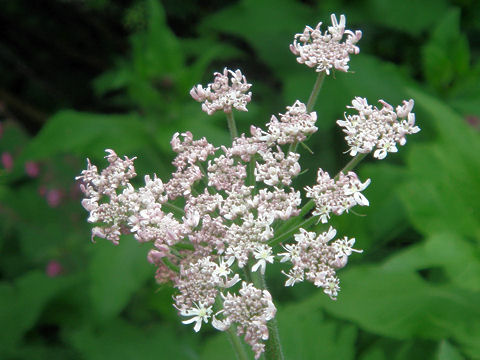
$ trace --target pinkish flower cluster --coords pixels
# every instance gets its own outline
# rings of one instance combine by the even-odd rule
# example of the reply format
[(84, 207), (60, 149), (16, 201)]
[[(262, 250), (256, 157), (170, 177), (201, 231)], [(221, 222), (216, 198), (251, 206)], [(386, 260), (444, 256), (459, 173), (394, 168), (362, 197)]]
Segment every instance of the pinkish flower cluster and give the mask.
[(318, 287), (322, 287), (324, 292), (332, 299), (335, 300), (340, 289), (339, 284), (339, 280), (335, 270), (345, 266), (352, 252), (362, 252), (362, 250), (357, 250), (352, 248), (355, 242), (355, 238), (349, 239), (345, 237), (342, 239), (338, 239), (330, 243), (336, 235), (336, 230), (330, 227), (329, 230), (318, 235), (314, 232), (309, 232), (300, 227), (300, 233), (295, 235), (295, 243), (290, 245), (285, 245), (286, 252), (277, 255), (282, 256), (281, 262), (290, 261), (293, 265), (289, 272), (284, 274), (288, 277), (285, 286), (291, 286), (306, 279)]
[(292, 106), (287, 106), (287, 112), (284, 114), (279, 114), (281, 120), (278, 120), (273, 114), (270, 121), (267, 125), (269, 131), (276, 140), (277, 143), (281, 145), (302, 142), (310, 135), (314, 133), (318, 130), (315, 124), (318, 115), (314, 112), (308, 113), (304, 104), (297, 100)]
[(212, 323), (214, 327), (222, 331), (226, 330), (234, 323), (238, 324), (237, 329), (238, 335), (244, 335), (245, 341), (250, 344), (257, 360), (264, 351), (265, 346), (261, 341), (269, 339), (269, 332), (267, 326), (267, 322), (275, 317), (276, 312), (276, 308), (273, 303), (270, 293), (268, 291), (255, 288), (253, 284), (242, 282), (242, 287), (239, 291), (239, 295), (227, 293), (223, 298), (223, 312), (216, 314), (221, 314), (223, 318), (222, 320), (215, 318)]
[(251, 92), (248, 92), (251, 86), (246, 80), (245, 76), (238, 70), (234, 71), (224, 68), (223, 74), (218, 72), (214, 73), (214, 82), (209, 84), (204, 88), (200, 85), (196, 85), (191, 89), (190, 94), (194, 100), (202, 103), (202, 110), (210, 116), (217, 111), (221, 110), (227, 113), (231, 113), (233, 108), (242, 111), (248, 111), (246, 106), (251, 100)]
[[(92, 231), (92, 237), (97, 236), (110, 240), (117, 244), (122, 233), (132, 233), (139, 242), (151, 242), (153, 246), (148, 255), (148, 260), (157, 267), (156, 279), (160, 282), (171, 281), (179, 292), (175, 297), (175, 305), (186, 324), (194, 323), (194, 330), (198, 331), (203, 323), (208, 323), (213, 314), (223, 311), (216, 304), (217, 297), (231, 298), (223, 292), (234, 286), (240, 280), (239, 269), (248, 267), (249, 271), (265, 274), (268, 263), (273, 263), (275, 254), (269, 242), (274, 236), (273, 223), (298, 215), (301, 202), (300, 193), (289, 186), (293, 177), (300, 171), (299, 154), (291, 152), (287, 155), (277, 142), (275, 133), (254, 128), (251, 137), (243, 136), (235, 140), (243, 139), (256, 149), (255, 153), (241, 150), (235, 143), (230, 147), (215, 148), (204, 139), (194, 140), (191, 133), (174, 134), (171, 144), (177, 155), (173, 162), (176, 169), (169, 182), (164, 183), (157, 177), (145, 176), (145, 185), (137, 190), (129, 183), (134, 174), (133, 159), (121, 159), (111, 150), (107, 150), (109, 166), (100, 173), (88, 160), (88, 168), (77, 178), (82, 181), (81, 189), (87, 198), (81, 202), (85, 209), (90, 212), (89, 221), (96, 224)], [(268, 337), (266, 323), (271, 316), (261, 316), (257, 319), (247, 318), (239, 320), (232, 315), (228, 321), (237, 322), (246, 340), (258, 355), (263, 351), (262, 341)], [(251, 186), (247, 181), (247, 166), (257, 174)], [(184, 202), (183, 210), (169, 202), (181, 197)], [(249, 285), (240, 296), (248, 297), (254, 285)], [(269, 296), (268, 290), (259, 290), (264, 303)], [(270, 300), (267, 309), (273, 315), (275, 308)], [(257, 161), (248, 164), (254, 155)], [(298, 138), (291, 137), (292, 143)]]
[[(107, 239), (117, 244), (122, 233), (131, 233), (139, 242), (150, 242), (152, 247), (147, 256), (148, 261), (157, 267), (156, 280), (160, 283), (171, 282), (176, 289), (174, 304), (185, 324), (193, 324), (194, 331), (200, 331), (202, 324), (210, 323), (222, 332), (234, 326), (250, 346), (258, 359), (265, 350), (265, 341), (271, 336), (267, 323), (275, 317), (276, 309), (262, 279), (268, 266), (280, 257), (282, 262), (290, 262), (292, 266), (287, 275), (286, 287), (306, 279), (322, 289), (331, 298), (335, 300), (340, 289), (336, 270), (345, 266), (352, 252), (362, 252), (353, 248), (355, 238), (334, 239), (337, 231), (332, 228), (320, 235), (306, 230), (314, 221), (298, 219), (294, 219), (315, 203), (314, 212), (305, 215), (327, 224), (331, 213), (340, 215), (357, 205), (368, 206), (369, 202), (361, 192), (370, 184), (370, 178), (362, 183), (353, 171), (341, 172), (333, 178), (322, 169), (318, 169), (317, 184), (305, 188), (309, 200), (301, 213), (301, 193), (292, 186), (294, 179), (300, 174), (299, 153), (295, 152), (297, 145), (316, 131), (317, 114), (298, 100), (283, 114), (272, 116), (265, 129), (250, 127), (250, 136), (243, 134), (237, 137), (232, 112), (234, 108), (243, 112), (251, 98), (250, 87), (240, 70), (232, 71), (225, 68), (223, 73), (215, 73), (215, 80), (205, 88), (198, 84), (189, 92), (194, 99), (202, 103), (202, 110), (210, 115), (219, 110), (226, 112), (233, 138), (231, 146), (215, 147), (204, 138), (195, 141), (191, 132), (174, 134), (170, 145), (177, 154), (173, 162), (176, 169), (166, 183), (156, 176), (145, 176), (145, 185), (137, 190), (129, 181), (136, 175), (132, 159), (118, 157), (113, 150), (107, 150), (108, 167), (100, 172), (89, 162), (79, 178), (85, 198), (81, 204), (90, 214), (88, 221), (95, 224), (91, 235)], [(405, 144), (405, 135), (420, 131), (414, 124), (413, 99), (394, 110), (384, 102), (381, 110), (369, 106), (365, 99), (357, 98), (351, 103), (360, 115), (346, 116), (345, 121), (336, 122), (345, 128), (352, 155), (377, 149), (373, 156), (383, 159), (396, 143)], [(307, 27), (303, 34), (297, 34), (291, 48), (298, 61), (327, 74), (333, 69), (348, 71), (349, 54), (358, 53), (357, 44), (362, 32), (345, 30), (345, 16), (340, 16), (340, 23), (332, 14), (332, 26), (325, 32)], [(285, 252), (277, 253), (282, 240)]]
[(363, 184), (355, 173), (350, 171), (346, 175), (341, 172), (338, 176), (338, 180), (332, 179), (329, 174), (319, 168), (317, 176), (317, 184), (311, 187), (305, 187), (307, 197), (313, 199), (315, 203), (315, 208), (313, 215), (318, 217), (322, 223), (327, 223), (330, 217), (330, 212), (336, 215), (340, 215), (347, 211), (355, 205), (368, 206), (369, 202), (361, 192), (368, 187), (371, 179), (367, 179)]
[(411, 112), (414, 105), (414, 100), (405, 101), (394, 110), (391, 105), (382, 100), (378, 101), (384, 106), (380, 109), (368, 104), (365, 98), (356, 97), (352, 102), (352, 106), (346, 106), (355, 110), (359, 113), (354, 115), (345, 115), (345, 120), (338, 120), (337, 124), (344, 128), (344, 132), (347, 134), (345, 138), (350, 147), (349, 152), (352, 157), (359, 153), (368, 153), (375, 149), (373, 156), (379, 159), (384, 159), (389, 152), (397, 152), (397, 144), (403, 146), (406, 142), (406, 135), (416, 133), (420, 131), (419, 127), (415, 125), (415, 114)]
[[(130, 159), (126, 157), (123, 161), (113, 150), (107, 149), (107, 159), (110, 165), (99, 174), (96, 166), (91, 164), (87, 159), (88, 164), (87, 169), (81, 172), (83, 174), (75, 179), (82, 180), (81, 191), (85, 194), (86, 198), (82, 201), (82, 205), (90, 214), (88, 221), (92, 223), (101, 223), (105, 225), (101, 227), (94, 227), (92, 230), (92, 239), (96, 236), (108, 239), (117, 245), (122, 231), (122, 225), (125, 224), (129, 216), (129, 207), (128, 196), (134, 192), (133, 187), (129, 184), (129, 180), (136, 176), (133, 164), (134, 158)], [(103, 201), (107, 198), (108, 202)]]
[[(328, 31), (322, 33), (320, 29), (322, 23), (320, 22), (315, 29), (307, 26), (303, 33), (295, 35), (294, 42), (290, 45), (290, 49), (293, 54), (297, 56), (298, 62), (312, 68), (316, 68), (316, 72), (325, 72), (328, 76), (332, 68), (340, 71), (347, 72), (349, 67), (350, 54), (358, 54), (360, 50), (355, 44), (362, 38), (362, 32), (358, 30), (354, 32), (345, 29), (346, 20), (344, 15), (340, 15), (340, 22), (338, 22), (336, 16), (331, 14), (332, 26), (328, 27)], [(344, 42), (341, 42), (345, 34), (346, 36)]]

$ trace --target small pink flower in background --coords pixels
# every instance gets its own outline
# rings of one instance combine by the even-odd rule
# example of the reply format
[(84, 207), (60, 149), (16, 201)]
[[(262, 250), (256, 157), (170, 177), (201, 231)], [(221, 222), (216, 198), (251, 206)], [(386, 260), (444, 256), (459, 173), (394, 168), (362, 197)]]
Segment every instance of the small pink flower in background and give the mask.
[(13, 164), (13, 159), (12, 155), (8, 152), (3, 152), (1, 156), (1, 161), (3, 166), (7, 171), (11, 171), (13, 167), (14, 163)]
[(467, 115), (465, 118), (466, 121), (468, 125), (472, 126), (473, 128), (480, 129), (480, 118), (474, 115)]
[(60, 190), (56, 189), (51, 189), (46, 192), (46, 197), (48, 205), (53, 208), (58, 206), (60, 203), (62, 198), (62, 194)]
[(57, 261), (56, 260), (52, 260), (48, 262), (48, 263), (45, 270), (46, 275), (53, 278), (58, 276), (62, 273), (63, 269), (62, 265)]
[(39, 174), (39, 165), (35, 162), (31, 161), (27, 161), (25, 164), (25, 171), (27, 175), (33, 178), (36, 178)]

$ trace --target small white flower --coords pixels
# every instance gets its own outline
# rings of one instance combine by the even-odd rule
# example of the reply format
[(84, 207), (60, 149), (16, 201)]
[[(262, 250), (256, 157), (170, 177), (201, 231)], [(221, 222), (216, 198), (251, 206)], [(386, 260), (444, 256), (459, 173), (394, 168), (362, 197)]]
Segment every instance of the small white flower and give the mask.
[(192, 318), (182, 321), (183, 324), (190, 324), (195, 322), (194, 331), (197, 332), (199, 331), (203, 322), (208, 323), (208, 319), (209, 319), (212, 313), (212, 306), (206, 307), (201, 303), (197, 304), (199, 305), (195, 304), (195, 308), (187, 310), (181, 311), (179, 315), (186, 316), (192, 316)]
[(356, 203), (357, 204), (361, 206), (369, 206), (369, 202), (368, 200), (361, 192), (367, 188), (371, 182), (371, 181), (372, 180), (368, 179), (363, 183), (359, 181), (354, 183), (350, 183), (350, 186), (345, 186), (345, 195), (349, 196), (349, 195), (353, 196), (354, 199)]
[(230, 266), (232, 265), (235, 259), (235, 257), (231, 257), (226, 261), (224, 261), (223, 257), (220, 257), (220, 264), (214, 264), (216, 265), (216, 269), (214, 271), (214, 275), (219, 277), (223, 277), (222, 276), (226, 278), (231, 272)]
[(353, 248), (355, 242), (355, 238), (347, 239), (349, 238), (345, 237), (344, 238), (340, 240), (336, 240), (332, 245), (333, 248), (336, 252), (337, 253), (341, 255), (349, 256), (354, 252), (361, 253), (364, 251), (362, 250), (358, 250)]
[(264, 274), (265, 272), (266, 266), (266, 262), (273, 263), (274, 259), (274, 256), (272, 255), (272, 251), (271, 247), (264, 245), (258, 245), (254, 252), (254, 256), (258, 261), (257, 263), (252, 266), (252, 271), (255, 272), (260, 268), (261, 273)]
[(288, 279), (287, 280), (285, 283), (285, 285), (286, 287), (293, 286), (298, 282), (302, 282), (303, 280), (303, 273), (286, 273), (282, 271), (283, 274), (287, 276)]

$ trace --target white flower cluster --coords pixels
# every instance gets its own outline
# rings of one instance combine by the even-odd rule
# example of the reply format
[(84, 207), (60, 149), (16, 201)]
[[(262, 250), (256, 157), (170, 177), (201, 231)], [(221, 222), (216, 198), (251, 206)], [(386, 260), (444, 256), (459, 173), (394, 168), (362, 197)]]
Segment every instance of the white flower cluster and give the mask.
[[(87, 159), (87, 169), (82, 171), (82, 175), (77, 177), (76, 180), (82, 180), (80, 187), (81, 191), (85, 194), (86, 198), (82, 200), (82, 205), (90, 214), (88, 221), (92, 223), (102, 222), (105, 226), (101, 227), (94, 227), (92, 230), (92, 241), (95, 236), (108, 239), (117, 245), (122, 231), (122, 223), (127, 221), (131, 204), (129, 199), (134, 189), (129, 184), (129, 180), (136, 176), (135, 170), (133, 164), (134, 158), (130, 159), (126, 157), (123, 161), (113, 150), (107, 149), (108, 154), (106, 157), (110, 165), (99, 174), (96, 166), (91, 164), (90, 160)], [(108, 198), (108, 202), (103, 201)]]
[(369, 202), (361, 192), (368, 187), (371, 179), (367, 179), (363, 184), (355, 173), (350, 171), (346, 175), (340, 172), (337, 180), (331, 179), (329, 173), (319, 169), (317, 176), (317, 184), (312, 187), (305, 187), (307, 197), (312, 198), (315, 202), (315, 209), (312, 215), (319, 216), (321, 223), (327, 223), (332, 212), (336, 215), (340, 215), (347, 211), (355, 205), (368, 206)]
[(314, 112), (309, 113), (306, 109), (306, 105), (297, 100), (292, 106), (287, 106), (287, 112), (284, 114), (279, 114), (281, 120), (278, 120), (276, 116), (272, 115), (270, 122), (267, 124), (268, 130), (276, 140), (278, 144), (283, 145), (289, 143), (301, 142), (305, 140), (306, 137), (314, 133), (318, 130), (315, 124), (318, 115)]
[(394, 110), (391, 105), (382, 100), (378, 101), (384, 106), (380, 109), (368, 104), (365, 98), (356, 97), (352, 102), (352, 106), (346, 106), (355, 110), (359, 113), (354, 115), (345, 115), (345, 120), (338, 120), (337, 124), (344, 128), (344, 132), (347, 134), (345, 138), (350, 148), (349, 152), (352, 157), (359, 153), (370, 153), (375, 147), (374, 157), (380, 159), (384, 159), (389, 152), (397, 152), (397, 144), (403, 146), (406, 142), (405, 135), (419, 132), (420, 128), (415, 125), (415, 114), (411, 112), (414, 105), (414, 100), (405, 101)]
[(309, 232), (300, 227), (300, 233), (295, 235), (295, 243), (290, 245), (285, 245), (286, 252), (277, 255), (282, 256), (281, 262), (290, 261), (293, 265), (289, 272), (285, 274), (288, 278), (285, 285), (292, 286), (296, 283), (304, 281), (305, 278), (318, 287), (322, 287), (324, 291), (331, 299), (335, 300), (340, 289), (339, 284), (339, 280), (334, 270), (345, 266), (352, 252), (362, 252), (362, 250), (357, 250), (352, 248), (356, 240), (345, 238), (329, 243), (336, 235), (336, 230), (330, 227), (328, 231), (318, 235), (314, 232)]
[[(349, 67), (350, 54), (358, 54), (360, 50), (355, 44), (361, 39), (362, 33), (358, 30), (354, 32), (345, 29), (346, 20), (344, 15), (340, 15), (340, 22), (338, 22), (336, 16), (332, 13), (331, 18), (332, 24), (325, 33), (321, 32), (320, 28), (322, 24), (321, 21), (314, 29), (309, 26), (306, 27), (303, 33), (295, 35), (294, 43), (290, 45), (291, 52), (297, 56), (297, 61), (312, 68), (316, 68), (316, 72), (325, 72), (328, 76), (332, 68), (340, 71), (347, 72)], [(345, 42), (341, 42), (345, 34), (346, 36)]]
[(191, 89), (190, 94), (195, 101), (202, 102), (202, 110), (210, 116), (217, 111), (221, 110), (227, 113), (231, 113), (233, 108), (242, 111), (248, 111), (246, 106), (251, 100), (251, 92), (248, 92), (251, 86), (246, 80), (245, 76), (238, 70), (234, 71), (224, 68), (223, 74), (216, 72), (214, 82), (209, 84), (204, 88), (200, 85), (195, 86)]
[(232, 323), (238, 323), (237, 330), (238, 335), (244, 335), (245, 341), (250, 344), (257, 360), (264, 351), (265, 346), (261, 341), (269, 339), (269, 332), (267, 326), (267, 322), (275, 317), (276, 309), (272, 301), (271, 295), (268, 291), (255, 288), (252, 284), (242, 282), (242, 287), (239, 291), (239, 295), (227, 293), (223, 298), (223, 314), (224, 320), (214, 319), (212, 325), (219, 330), (224, 331), (228, 329)]
[[(145, 176), (145, 186), (136, 190), (129, 181), (136, 175), (132, 159), (118, 157), (113, 150), (107, 150), (108, 167), (100, 173), (89, 161), (87, 167), (77, 179), (82, 180), (81, 189), (85, 195), (82, 205), (90, 213), (88, 221), (95, 224), (91, 235), (107, 239), (118, 245), (121, 233), (132, 233), (139, 242), (152, 242), (152, 248), (147, 255), (148, 261), (157, 266), (156, 279), (159, 283), (171, 282), (176, 289), (174, 304), (185, 324), (193, 324), (195, 332), (210, 321), (215, 328), (225, 331), (233, 325), (251, 347), (257, 360), (265, 350), (264, 341), (269, 338), (268, 321), (272, 320), (276, 312), (271, 296), (261, 281), (249, 282), (265, 274), (268, 266), (281, 256), (281, 262), (290, 262), (292, 266), (287, 275), (286, 286), (306, 280), (321, 288), (330, 298), (335, 299), (340, 288), (336, 270), (345, 266), (352, 252), (362, 252), (353, 248), (355, 238), (335, 239), (336, 230), (332, 228), (318, 235), (305, 229), (315, 223), (309, 219), (301, 226), (287, 220), (300, 215), (301, 195), (292, 185), (301, 170), (296, 146), (316, 131), (317, 114), (298, 100), (283, 114), (272, 116), (265, 130), (251, 125), (250, 136), (243, 134), (233, 139), (232, 146), (215, 147), (204, 138), (195, 141), (191, 132), (173, 134), (171, 145), (176, 154), (173, 164), (176, 170), (165, 184), (156, 176)], [(365, 99), (355, 98), (351, 107), (358, 111), (358, 115), (349, 115), (337, 122), (346, 132), (351, 155), (370, 152), (375, 148), (374, 157), (384, 158), (388, 152), (396, 151), (395, 144), (405, 145), (405, 136), (419, 131), (412, 112), (413, 100), (406, 101), (395, 110), (385, 102), (380, 110), (367, 104)], [(332, 14), (332, 26), (325, 32), (307, 27), (303, 34), (297, 34), (290, 48), (300, 62), (327, 74), (333, 69), (348, 71), (349, 54), (358, 53), (357, 44), (362, 32), (345, 30), (345, 16), (340, 16), (340, 23)], [(369, 202), (362, 193), (370, 183), (370, 178), (362, 183), (354, 172), (340, 173), (334, 178), (319, 168), (316, 185), (305, 187), (307, 198), (311, 199), (304, 207), (315, 204), (311, 217), (327, 224), (331, 213), (340, 215), (357, 205), (368, 206)], [(202, 110), (210, 115), (219, 110), (225, 111), (231, 126), (233, 108), (244, 112), (251, 98), (250, 85), (239, 70), (232, 71), (225, 68), (223, 73), (215, 73), (214, 82), (204, 87), (197, 85), (190, 92), (191, 96), (202, 104)], [(276, 253), (282, 238), (284, 253)], [(299, 228), (293, 242), (288, 236)], [(294, 227), (282, 230), (284, 224)]]

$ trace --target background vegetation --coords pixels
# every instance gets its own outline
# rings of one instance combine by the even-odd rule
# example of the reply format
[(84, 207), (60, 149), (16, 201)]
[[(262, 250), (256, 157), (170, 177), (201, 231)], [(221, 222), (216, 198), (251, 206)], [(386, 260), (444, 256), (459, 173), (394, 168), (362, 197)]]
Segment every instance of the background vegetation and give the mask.
[(91, 244), (86, 212), (81, 207), (79, 190), (73, 179), (85, 166), (85, 157), (102, 166), (105, 147), (138, 159), (136, 165), (139, 178), (154, 172), (167, 181), (173, 157), (169, 144), (173, 132), (189, 130), (197, 137), (205, 136), (216, 145), (230, 141), (223, 115), (207, 117), (187, 93), (194, 84), (211, 82), (212, 74), (225, 66), (241, 69), (253, 85), (253, 100), (247, 113), (236, 116), (240, 130), (246, 133), (251, 123), (260, 125), (298, 99), (306, 101), (316, 76), (312, 70), (298, 64), (287, 48), (295, 33), (303, 31), (305, 24), (329, 23), (329, 13), (346, 14), (348, 29), (362, 29), (361, 54), (351, 59), (352, 74), (338, 73), (326, 80), (317, 105), (319, 131), (308, 144), (316, 154), (302, 153), (303, 169), (311, 169), (298, 181), (298, 186), (312, 183), (318, 166), (335, 173), (349, 160), (341, 132), (334, 124), (354, 96), (367, 97), (371, 103), (381, 98), (393, 104), (414, 97), (417, 121), (423, 132), (409, 138), (407, 146), (384, 161), (367, 160), (359, 166), (360, 177), (373, 179), (366, 193), (371, 205), (362, 212), (367, 216), (345, 215), (333, 221), (343, 235), (355, 236), (364, 254), (352, 257), (350, 266), (340, 273), (342, 290), (336, 303), (308, 283), (286, 289), (281, 271), (267, 271), (268, 281), (278, 307), (280, 332), (288, 359), (440, 359), (480, 359), (480, 36), (480, 2), (472, 0), (333, 0), (323, 1), (265, 0), (216, 1), (132, 0), (3, 1), (0, 17), (0, 154), (0, 359), (117, 359), (233, 359), (226, 336), (210, 328), (197, 334), (181, 323), (171, 303), (172, 288), (160, 287), (153, 281), (154, 268), (145, 261), (147, 248), (126, 237), (117, 248), (104, 241)]

